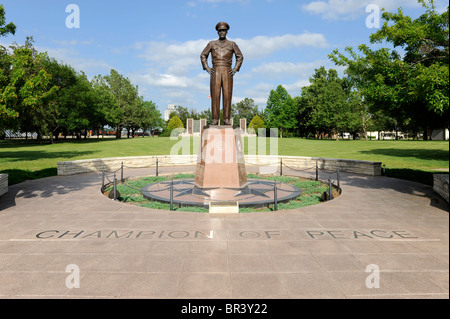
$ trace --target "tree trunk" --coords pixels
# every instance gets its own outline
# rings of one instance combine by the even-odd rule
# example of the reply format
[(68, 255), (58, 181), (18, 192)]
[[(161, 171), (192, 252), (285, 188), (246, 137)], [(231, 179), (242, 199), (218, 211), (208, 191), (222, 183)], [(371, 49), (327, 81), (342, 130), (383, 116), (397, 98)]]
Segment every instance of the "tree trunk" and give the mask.
[(116, 131), (116, 139), (120, 139), (121, 137), (121, 127), (119, 126), (117, 126)]
[(362, 117), (362, 128), (364, 136), (366, 141), (368, 140), (367, 127), (366, 129), (365, 119), (366, 118)]
[(423, 140), (425, 141), (429, 140), (428, 139), (429, 128), (427, 126), (426, 129), (424, 131), (423, 136)]

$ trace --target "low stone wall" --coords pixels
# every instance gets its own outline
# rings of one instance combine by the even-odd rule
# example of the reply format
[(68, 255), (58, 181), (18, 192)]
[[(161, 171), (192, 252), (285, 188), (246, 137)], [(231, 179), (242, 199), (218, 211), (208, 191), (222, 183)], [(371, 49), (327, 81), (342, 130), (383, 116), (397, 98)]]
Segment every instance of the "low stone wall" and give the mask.
[(8, 192), (8, 174), (0, 174), (0, 197)]
[(338, 169), (342, 172), (352, 173), (373, 176), (381, 176), (382, 167), (382, 162), (377, 162), (354, 160), (326, 158), (310, 157), (288, 156), (245, 156), (247, 166), (248, 165), (255, 165), (259, 166), (270, 165), (272, 166), (277, 165), (278, 170), (282, 159), (283, 169), (288, 168), (303, 170), (315, 169), (317, 163), (319, 169), (322, 170), (335, 171)]
[(191, 165), (195, 165), (197, 160), (197, 155), (189, 155), (185, 156), (182, 155), (178, 156), (150, 156), (128, 157), (109, 158), (99, 159), (93, 159), (72, 161), (58, 162), (57, 165), (58, 176), (65, 176), (91, 172), (99, 172), (103, 170), (110, 171), (114, 171), (120, 169), (123, 162), (124, 168), (136, 168), (155, 167), (157, 159), (159, 167), (170, 166)]
[(449, 174), (434, 174), (433, 177), (434, 177), (433, 188), (434, 191), (441, 196), (448, 202), (449, 202)]
[[(267, 173), (274, 173), (279, 169), (281, 159), (284, 167), (302, 170), (315, 169), (316, 162), (320, 170), (336, 171), (338, 169), (342, 172), (352, 173), (373, 176), (377, 176), (381, 175), (381, 162), (376, 162), (341, 159), (321, 158), (311, 157), (282, 156), (253, 156), (245, 155), (246, 165), (254, 166), (267, 167)], [(58, 175), (65, 176), (91, 172), (99, 172), (103, 170), (112, 171), (119, 169), (123, 161), (124, 168), (136, 168), (155, 167), (157, 158), (159, 167), (170, 166), (196, 165), (197, 161), (197, 155), (179, 155), (177, 156), (148, 156), (134, 157), (112, 158), (83, 160), (60, 162), (57, 163), (58, 171)]]

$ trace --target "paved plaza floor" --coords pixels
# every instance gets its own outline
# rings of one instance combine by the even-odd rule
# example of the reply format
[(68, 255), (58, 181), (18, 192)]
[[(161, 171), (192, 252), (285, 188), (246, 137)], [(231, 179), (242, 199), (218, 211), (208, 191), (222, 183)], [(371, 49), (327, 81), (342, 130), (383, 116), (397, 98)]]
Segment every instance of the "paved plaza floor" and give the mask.
[[(333, 201), (295, 210), (262, 213), (216, 214), (158, 211), (112, 201), (100, 193), (101, 174), (92, 173), (66, 177), (56, 176), (10, 186), (8, 193), (0, 198), (0, 298), (230, 298), (234, 299), (249, 298), (449, 298), (449, 205), (428, 186), (412, 182), (385, 177), (372, 177), (341, 173), (342, 195)], [(127, 169), (125, 177), (153, 175), (154, 169)], [(194, 171), (193, 167), (177, 168), (163, 167), (161, 174), (177, 170)], [(285, 175), (299, 174), (286, 170)]]

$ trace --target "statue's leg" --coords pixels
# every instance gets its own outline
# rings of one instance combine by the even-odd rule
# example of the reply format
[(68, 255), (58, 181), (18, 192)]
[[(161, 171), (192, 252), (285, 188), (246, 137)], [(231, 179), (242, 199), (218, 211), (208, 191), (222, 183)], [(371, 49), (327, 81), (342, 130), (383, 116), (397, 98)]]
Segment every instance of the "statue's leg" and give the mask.
[(229, 73), (227, 69), (225, 73), (223, 76), (223, 116), (225, 124), (226, 125), (230, 125), (231, 123), (230, 119), (231, 107), (233, 88), (233, 77)]
[(212, 125), (218, 125), (220, 117), (220, 107), (221, 89), (222, 79), (220, 67), (217, 67), (214, 72), (211, 76), (210, 88), (211, 94)]

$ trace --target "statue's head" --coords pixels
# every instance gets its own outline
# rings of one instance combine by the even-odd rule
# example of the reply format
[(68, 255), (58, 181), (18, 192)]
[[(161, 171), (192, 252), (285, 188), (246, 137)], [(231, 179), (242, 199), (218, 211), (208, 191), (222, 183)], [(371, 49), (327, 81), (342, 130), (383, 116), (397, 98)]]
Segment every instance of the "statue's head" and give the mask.
[(216, 31), (219, 31), (223, 29), (224, 30), (229, 31), (230, 27), (228, 24), (229, 23), (223, 22), (219, 22), (216, 26)]
[(216, 31), (218, 32), (219, 36), (221, 39), (225, 39), (229, 29), (230, 29), (230, 26), (225, 22), (219, 22), (216, 26)]

